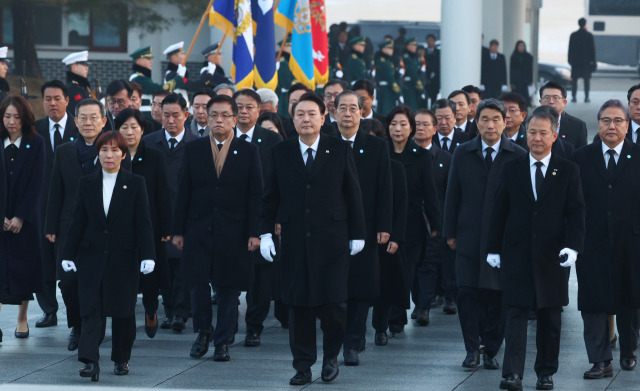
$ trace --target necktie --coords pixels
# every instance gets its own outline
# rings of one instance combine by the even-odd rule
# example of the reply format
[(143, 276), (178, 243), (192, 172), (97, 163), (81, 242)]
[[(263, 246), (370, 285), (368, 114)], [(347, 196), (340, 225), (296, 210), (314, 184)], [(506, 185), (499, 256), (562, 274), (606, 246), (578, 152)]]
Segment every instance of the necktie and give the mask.
[(307, 152), (307, 154), (306, 167), (309, 173), (311, 172), (313, 161), (313, 152), (312, 148), (308, 148), (306, 152)]
[(491, 147), (487, 147), (485, 150), (486, 153), (485, 158), (485, 162), (487, 166), (487, 167), (490, 171), (492, 164), (493, 160), (492, 158), (492, 154), (494, 151), (495, 150)]
[(544, 180), (544, 176), (542, 172), (541, 168), (543, 165), (543, 163), (539, 161), (535, 163), (536, 167), (535, 177), (536, 199), (536, 201), (539, 197), (541, 192), (542, 186)]
[(247, 141), (248, 137), (247, 134), (243, 134), (239, 136), (240, 139), (244, 141)]
[(458, 127), (454, 127), (454, 132), (462, 132), (462, 129)]
[(170, 150), (173, 150), (175, 147), (177, 143), (177, 140), (174, 138), (170, 138), (169, 140), (170, 146)]
[(202, 137), (205, 131), (205, 128), (200, 128), (198, 131), (200, 135), (200, 137)]
[(348, 140), (350, 146), (353, 150), (354, 142), (354, 141)]
[(636, 144), (639, 144), (640, 146), (640, 129), (639, 127), (636, 131)]
[(217, 144), (218, 150), (221, 150), (223, 146), (223, 144), (221, 143), (219, 143)]
[(54, 123), (54, 143), (53, 147), (54, 151), (56, 150), (58, 146), (62, 143), (62, 137), (60, 131), (60, 125), (56, 123), (55, 125)]
[(442, 142), (442, 149), (447, 152), (449, 152), (449, 144), (448, 146), (449, 138), (447, 137), (443, 137)]
[(609, 155), (609, 161), (607, 167), (607, 173), (610, 180), (613, 179), (617, 165), (615, 159), (615, 150), (611, 149), (610, 148), (607, 152)]

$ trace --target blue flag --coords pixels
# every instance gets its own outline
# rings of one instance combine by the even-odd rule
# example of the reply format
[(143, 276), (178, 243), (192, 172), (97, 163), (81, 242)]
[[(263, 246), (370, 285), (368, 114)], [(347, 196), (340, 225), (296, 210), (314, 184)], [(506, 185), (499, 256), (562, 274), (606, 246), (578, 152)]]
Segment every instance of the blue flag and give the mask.
[(268, 88), (272, 90), (276, 89), (278, 83), (276, 67), (275, 41), (273, 0), (253, 0), (251, 6), (253, 20), (255, 45), (254, 66), (254, 81), (256, 88)]
[(287, 30), (291, 35), (291, 46), (290, 67), (291, 71), (296, 79), (311, 89), (315, 89), (312, 33), (309, 0), (281, 0), (276, 10), (275, 19), (276, 23)]

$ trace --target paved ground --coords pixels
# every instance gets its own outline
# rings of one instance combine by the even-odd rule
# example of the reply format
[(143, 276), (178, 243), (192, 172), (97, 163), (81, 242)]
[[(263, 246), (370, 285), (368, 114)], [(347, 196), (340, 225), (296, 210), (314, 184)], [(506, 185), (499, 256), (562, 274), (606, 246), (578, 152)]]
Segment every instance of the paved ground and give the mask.
[[(35, 302), (28, 311), (31, 336), (25, 340), (14, 339), (13, 332), (16, 326), (17, 306), (3, 306), (0, 316), (0, 327), (4, 332), (4, 342), (0, 343), (0, 390), (70, 390), (88, 387), (106, 389), (126, 387), (131, 390), (152, 388), (175, 389), (291, 390), (295, 389), (316, 390), (324, 389), (339, 390), (470, 390), (477, 391), (497, 389), (502, 372), (484, 370), (466, 371), (460, 365), (465, 355), (457, 316), (444, 315), (439, 308), (432, 311), (432, 323), (429, 327), (408, 326), (404, 333), (390, 339), (388, 346), (378, 347), (373, 344), (373, 330), (369, 328), (367, 348), (361, 355), (361, 366), (345, 367), (341, 364), (339, 377), (331, 385), (323, 384), (319, 378), (320, 363), (312, 368), (314, 382), (306, 387), (290, 387), (287, 380), (294, 374), (288, 343), (288, 334), (271, 315), (268, 319), (260, 348), (245, 348), (242, 344), (244, 325), (242, 321), (236, 344), (231, 349), (232, 362), (218, 363), (211, 361), (212, 351), (203, 359), (196, 360), (189, 358), (188, 353), (195, 335), (187, 331), (181, 335), (160, 329), (154, 340), (147, 339), (142, 326), (143, 315), (140, 302), (138, 306), (138, 332), (131, 359), (131, 374), (120, 378), (111, 373), (112, 364), (109, 360), (111, 345), (109, 328), (101, 352), (102, 375), (98, 385), (78, 376), (79, 363), (75, 354), (66, 350), (65, 308), (59, 310), (59, 326), (46, 329), (36, 329), (34, 325), (41, 312)], [(564, 312), (559, 374), (554, 377), (557, 390), (640, 390), (640, 370), (629, 372), (619, 370), (618, 349), (614, 353), (614, 378), (596, 381), (584, 381), (581, 374), (589, 368), (582, 337), (582, 321), (576, 306), (577, 282), (573, 274), (570, 281), (571, 302)], [(626, 99), (626, 90), (636, 79), (607, 78), (593, 80), (592, 103), (569, 103), (566, 110), (586, 121), (591, 139), (597, 130), (596, 114), (601, 103), (610, 98)], [(525, 389), (534, 389), (536, 380), (533, 365), (535, 357), (535, 322), (531, 322), (529, 330), (527, 361), (524, 383)], [(241, 320), (246, 308), (242, 297)], [(498, 359), (502, 363), (502, 351)]]

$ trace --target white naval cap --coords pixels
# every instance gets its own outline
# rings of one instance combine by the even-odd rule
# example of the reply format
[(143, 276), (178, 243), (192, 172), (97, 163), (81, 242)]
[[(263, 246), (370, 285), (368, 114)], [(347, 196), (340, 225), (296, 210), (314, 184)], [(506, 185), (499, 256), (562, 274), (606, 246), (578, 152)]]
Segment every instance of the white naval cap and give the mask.
[(89, 52), (87, 51), (83, 51), (79, 52), (75, 52), (70, 54), (63, 59), (62, 58), (62, 63), (63, 63), (68, 66), (77, 63), (87, 63), (88, 61), (88, 56)]
[(8, 47), (6, 46), (2, 47), (0, 47), (0, 60), (5, 60), (7, 59)]
[(173, 53), (178, 51), (183, 48), (184, 44), (184, 41), (179, 41), (181, 42), (175, 43), (166, 48), (163, 52), (164, 55), (168, 55), (173, 54)]

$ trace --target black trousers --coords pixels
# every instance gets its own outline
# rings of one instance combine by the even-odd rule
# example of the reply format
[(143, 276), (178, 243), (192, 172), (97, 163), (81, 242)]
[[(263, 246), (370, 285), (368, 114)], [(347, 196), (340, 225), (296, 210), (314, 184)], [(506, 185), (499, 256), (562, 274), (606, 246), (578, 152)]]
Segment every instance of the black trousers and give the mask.
[(293, 368), (299, 372), (307, 371), (317, 361), (316, 330), (316, 318), (320, 318), (320, 326), (323, 332), (323, 360), (336, 358), (342, 346), (344, 335), (347, 313), (347, 307), (345, 303), (330, 303), (316, 307), (289, 307), (289, 343), (293, 358)]
[(60, 280), (59, 285), (66, 308), (67, 318), (67, 323), (69, 328), (77, 327), (81, 327), (81, 321), (79, 303), (78, 284), (78, 280)]
[[(545, 376), (551, 376), (557, 372), (560, 343), (561, 321), (562, 307), (557, 307), (537, 309), (536, 344), (537, 353), (534, 368), (538, 377)], [(523, 379), (526, 353), (528, 317), (531, 307), (507, 307), (506, 322), (505, 349), (502, 376), (506, 377), (512, 374), (517, 374)]]
[[(84, 363), (98, 363), (99, 359), (99, 345), (104, 337), (106, 324), (106, 318), (102, 316), (101, 311), (96, 311), (91, 316), (82, 317), (82, 329), (79, 341), (78, 360)], [(131, 351), (136, 334), (135, 316), (123, 318), (112, 318), (112, 347), (111, 360), (116, 363), (127, 362), (130, 360)]]
[[(224, 343), (227, 343), (234, 334), (234, 330), (237, 324), (238, 314), (238, 297), (240, 293), (239, 289), (233, 288), (216, 286), (215, 289), (218, 298), (216, 327), (213, 336), (214, 345), (217, 346)], [(211, 289), (209, 283), (199, 283), (192, 286), (191, 292), (193, 320), (194, 332), (204, 331), (209, 330), (212, 326), (213, 313), (211, 299)]]
[[(584, 328), (584, 339), (588, 357), (590, 363), (596, 363), (604, 361), (611, 361), (613, 357), (610, 343), (609, 332), (609, 327), (607, 319), (607, 314), (603, 312), (599, 313), (581, 312)], [(636, 357), (635, 351), (638, 345), (638, 333), (640, 320), (638, 310), (634, 309), (619, 309), (616, 314), (616, 324), (619, 336), (618, 338), (620, 349), (620, 358), (627, 358)]]
[(388, 299), (384, 298), (377, 298), (374, 303), (372, 313), (372, 325), (376, 332), (382, 333), (386, 332), (389, 326), (389, 322), (391, 313), (391, 309), (392, 305)]
[(465, 348), (468, 354), (479, 350), (480, 340), (480, 336), (485, 347), (484, 351), (492, 357), (496, 355), (500, 348), (504, 339), (505, 329), (505, 309), (503, 308), (502, 291), (482, 289), (469, 287), (459, 287), (457, 299), (458, 313), (464, 340)]
[[(404, 276), (404, 281), (407, 287), (413, 287), (416, 269), (417, 265), (422, 262), (424, 254), (424, 243), (421, 241), (417, 241), (405, 247), (406, 260)], [(395, 325), (403, 326), (407, 324), (408, 322), (406, 309), (392, 304), (389, 322)], [(411, 295), (412, 291), (410, 289), (409, 294)]]
[[(572, 98), (576, 99), (577, 95), (577, 86), (579, 77), (572, 77)], [(585, 99), (589, 97), (590, 83), (590, 77), (581, 77), (584, 81), (585, 97)]]
[(184, 278), (181, 265), (182, 263), (182, 258), (169, 258), (168, 260), (170, 279), (170, 288), (162, 290), (163, 302), (166, 318), (172, 318), (175, 316), (181, 317), (185, 320), (190, 317), (190, 296)]
[(36, 298), (39, 305), (43, 312), (47, 314), (57, 313), (59, 307), (56, 295), (56, 260), (55, 245), (47, 239), (43, 235), (41, 239), (41, 252), (43, 272), (45, 277), (43, 290), (39, 292), (36, 292)]
[(246, 294), (247, 308), (245, 318), (247, 334), (254, 333), (260, 335), (263, 330), (263, 323), (269, 314), (270, 304), (274, 289), (274, 264), (256, 264), (254, 267), (254, 281), (251, 288)]
[(349, 299), (347, 302), (347, 310), (346, 325), (344, 337), (344, 349), (354, 349), (360, 351), (364, 350), (366, 343), (366, 338), (365, 340), (367, 326), (366, 323), (368, 317), (369, 309), (371, 305), (370, 300), (366, 299)]
[(157, 277), (154, 273), (146, 274), (146, 275), (141, 273), (140, 278), (140, 289), (143, 295), (142, 300), (143, 305), (147, 314), (151, 315), (157, 312), (158, 307), (159, 303), (158, 297), (160, 292), (159, 285), (159, 281)]

